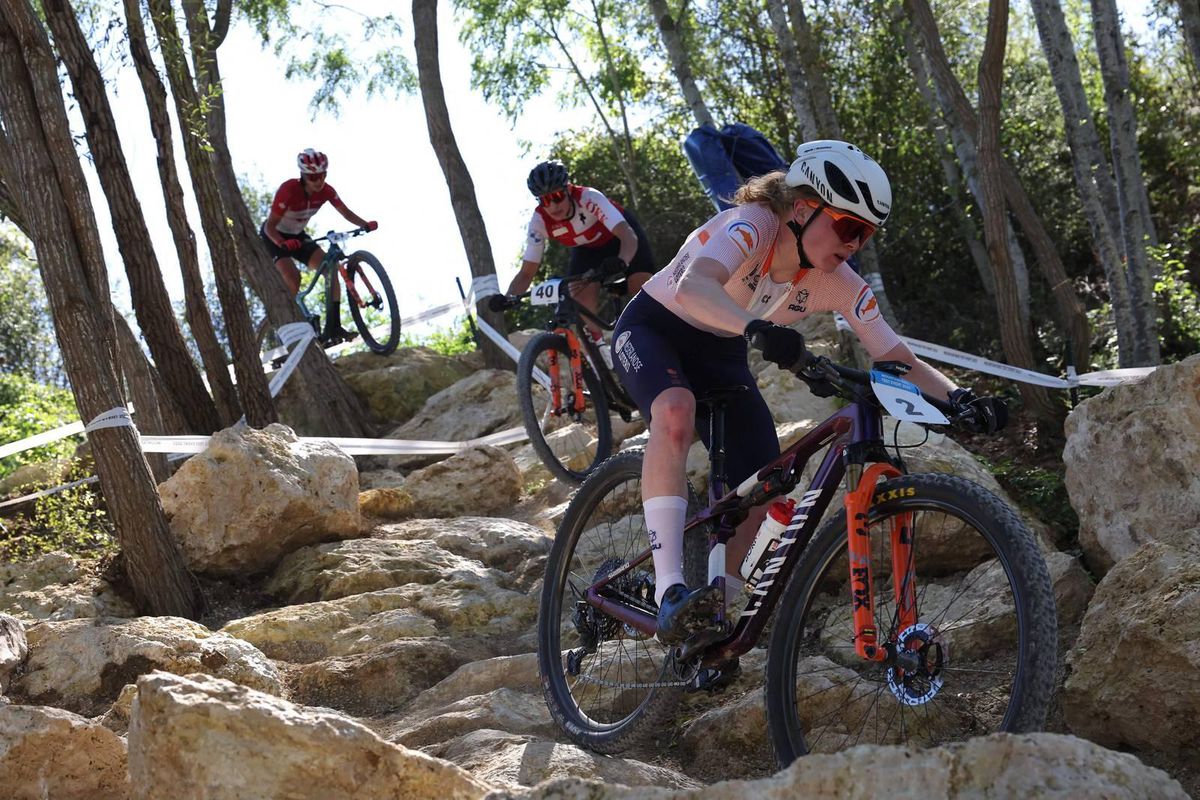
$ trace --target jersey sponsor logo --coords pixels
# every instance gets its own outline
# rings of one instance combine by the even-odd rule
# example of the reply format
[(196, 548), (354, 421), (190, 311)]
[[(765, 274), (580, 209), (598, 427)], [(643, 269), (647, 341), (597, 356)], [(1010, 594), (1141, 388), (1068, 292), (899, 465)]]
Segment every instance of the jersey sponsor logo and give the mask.
[(860, 322), (869, 323), (879, 318), (880, 312), (877, 301), (872, 292), (869, 286), (864, 286), (860, 291), (854, 305), (854, 315)]
[(707, 230), (701, 230), (698, 236), (699, 241), (702, 246), (707, 243), (711, 237)]
[(809, 289), (800, 289), (797, 293), (796, 302), (789, 304), (788, 308), (790, 311), (802, 313), (806, 311), (806, 306), (809, 293)]
[(629, 331), (625, 331), (618, 336), (614, 345), (614, 350), (620, 351), (629, 340), (631, 334)]
[(736, 220), (727, 226), (726, 233), (744, 257), (748, 257), (758, 245), (759, 239), (759, 233), (757, 227), (745, 220)]
[(555, 228), (551, 230), (551, 236), (558, 237), (567, 235), (570, 231), (569, 227), (561, 226)]
[[(590, 199), (584, 202), (585, 207), (590, 212), (601, 222), (605, 222), (606, 216), (595, 201)], [(583, 215), (580, 213), (580, 220), (583, 221)]]

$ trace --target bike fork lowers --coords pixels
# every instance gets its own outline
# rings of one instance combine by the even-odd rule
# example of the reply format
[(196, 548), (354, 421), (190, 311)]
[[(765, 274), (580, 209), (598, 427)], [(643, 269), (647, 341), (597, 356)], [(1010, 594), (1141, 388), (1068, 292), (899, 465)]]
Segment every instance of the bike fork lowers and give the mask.
[[(868, 513), (878, 480), (902, 476), (901, 472), (889, 463), (874, 463), (863, 472), (861, 465), (850, 465), (847, 471), (848, 490), (845, 499), (855, 650), (862, 659), (881, 662), (889, 657), (887, 649), (879, 645), (879, 633), (875, 626), (875, 618), (873, 582), (870, 566), (870, 538), (868, 528)], [(891, 527), (892, 578), (894, 585), (897, 618), (894, 622), (897, 631), (905, 631), (915, 624), (917, 615), (915, 577), (912, 567), (912, 513), (903, 513), (890, 517)]]
[[(569, 329), (563, 329), (555, 332), (565, 337), (568, 346), (569, 360), (574, 388), (572, 412), (581, 415), (585, 408), (585, 398), (583, 388), (582, 356), (580, 342), (577, 336)], [(558, 363), (559, 354), (556, 348), (550, 348), (547, 355), (550, 372), (550, 389), (553, 409), (556, 415), (563, 413), (562, 398), (562, 388), (559, 376)]]

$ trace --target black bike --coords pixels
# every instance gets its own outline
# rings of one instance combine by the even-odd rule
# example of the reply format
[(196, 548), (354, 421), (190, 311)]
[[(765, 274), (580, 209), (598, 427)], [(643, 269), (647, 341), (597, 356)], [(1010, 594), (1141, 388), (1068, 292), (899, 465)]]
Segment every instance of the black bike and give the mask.
[[(321, 317), (311, 312), (306, 301), (320, 280), (324, 282), (324, 315), (327, 331), (336, 320), (344, 330), (355, 329), (370, 350), (385, 355), (395, 351), (400, 339), (401, 321), (396, 297), (388, 276), (379, 260), (368, 251), (359, 250), (347, 255), (342, 248), (343, 242), (368, 232), (365, 227), (346, 232), (330, 232), (314, 241), (327, 241), (329, 246), (324, 258), (308, 284), (297, 295), (295, 300), (305, 318), (320, 332)], [(279, 346), (269, 320), (265, 318), (258, 324), (257, 339), (261, 351)], [(341, 278), (341, 293), (346, 301), (342, 309), (335, 292), (337, 277)], [(341, 342), (323, 337), (322, 344), (327, 347)]]
[(518, 298), (528, 298), (531, 304), (555, 306), (546, 331), (536, 336), (524, 347), (517, 369), (518, 399), (526, 431), (536, 453), (554, 476), (569, 483), (579, 483), (613, 452), (611, 412), (628, 423), (638, 408), (621, 385), (600, 347), (585, 330), (584, 320), (612, 332), (616, 321), (603, 319), (579, 304), (571, 295), (568, 285), (594, 283), (620, 283), (624, 276), (605, 277), (598, 268), (571, 278), (555, 277), (533, 287)]

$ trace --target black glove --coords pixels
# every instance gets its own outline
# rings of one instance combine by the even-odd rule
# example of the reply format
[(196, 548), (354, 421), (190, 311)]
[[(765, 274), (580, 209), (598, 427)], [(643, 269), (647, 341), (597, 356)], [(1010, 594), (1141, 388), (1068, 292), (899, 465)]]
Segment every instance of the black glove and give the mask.
[(491, 295), (488, 299), (488, 306), (491, 311), (496, 312), (502, 312), (519, 304), (519, 299), (505, 295), (497, 294)]
[(751, 346), (761, 350), (764, 359), (775, 364), (783, 369), (790, 369), (803, 361), (806, 351), (803, 335), (791, 328), (774, 324), (764, 320), (754, 320), (747, 324), (743, 334)]
[(969, 430), (976, 433), (995, 433), (1004, 428), (1008, 418), (1007, 406), (1003, 399), (996, 397), (977, 397), (970, 389), (960, 388), (950, 393), (949, 402), (956, 411), (965, 414), (960, 421)]
[(607, 256), (599, 263), (599, 270), (603, 278), (612, 278), (619, 275), (623, 277), (628, 267), (625, 261), (618, 256)]

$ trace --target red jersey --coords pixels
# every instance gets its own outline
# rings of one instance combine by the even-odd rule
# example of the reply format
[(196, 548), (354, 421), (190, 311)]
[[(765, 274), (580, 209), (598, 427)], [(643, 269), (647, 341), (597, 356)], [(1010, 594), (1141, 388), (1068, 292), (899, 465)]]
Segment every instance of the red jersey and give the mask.
[(568, 185), (568, 191), (573, 203), (573, 214), (565, 220), (555, 220), (539, 205), (533, 213), (528, 228), (524, 260), (540, 263), (543, 256), (546, 238), (550, 238), (567, 247), (597, 247), (607, 243), (614, 237), (612, 229), (625, 220), (622, 207), (594, 188), (574, 185)]
[(324, 203), (337, 199), (338, 195), (330, 184), (325, 183), (320, 190), (312, 194), (306, 194), (300, 179), (291, 179), (284, 182), (277, 191), (272, 203), (272, 211), (281, 216), (276, 228), (283, 234), (298, 234), (303, 232), (309, 220), (320, 208)]

